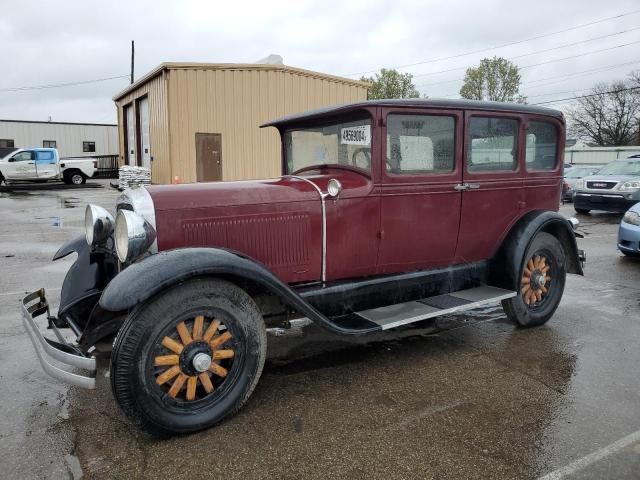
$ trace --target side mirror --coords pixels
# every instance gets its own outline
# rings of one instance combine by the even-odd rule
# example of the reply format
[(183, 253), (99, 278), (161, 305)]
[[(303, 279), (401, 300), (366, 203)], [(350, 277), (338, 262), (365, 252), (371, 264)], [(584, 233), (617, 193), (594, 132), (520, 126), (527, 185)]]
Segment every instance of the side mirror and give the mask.
[(8, 162), (14, 162), (16, 161), (14, 157), (12, 157), (8, 159)]

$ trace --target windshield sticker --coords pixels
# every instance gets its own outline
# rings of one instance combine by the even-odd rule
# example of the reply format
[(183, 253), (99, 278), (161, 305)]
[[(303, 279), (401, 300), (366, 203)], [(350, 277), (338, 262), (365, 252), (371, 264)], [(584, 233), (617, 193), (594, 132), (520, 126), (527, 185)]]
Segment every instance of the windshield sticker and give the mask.
[(357, 126), (342, 128), (341, 131), (341, 144), (352, 145), (370, 145), (371, 133), (370, 125), (364, 125), (362, 126)]

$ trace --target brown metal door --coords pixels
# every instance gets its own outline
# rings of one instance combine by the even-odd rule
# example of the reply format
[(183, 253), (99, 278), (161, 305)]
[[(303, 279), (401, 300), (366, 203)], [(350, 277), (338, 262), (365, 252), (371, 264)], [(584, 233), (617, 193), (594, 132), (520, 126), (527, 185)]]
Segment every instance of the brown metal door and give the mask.
[(195, 133), (196, 149), (196, 161), (197, 181), (201, 182), (218, 181), (222, 180), (221, 136), (221, 134), (203, 133)]

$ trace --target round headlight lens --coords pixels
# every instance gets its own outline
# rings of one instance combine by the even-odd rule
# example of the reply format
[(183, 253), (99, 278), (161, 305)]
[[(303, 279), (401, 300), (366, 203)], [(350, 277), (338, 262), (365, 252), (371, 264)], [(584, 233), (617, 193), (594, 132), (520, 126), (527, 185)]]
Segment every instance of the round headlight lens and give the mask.
[(96, 205), (88, 204), (85, 210), (85, 218), (84, 222), (85, 230), (85, 236), (86, 240), (89, 245), (100, 244), (107, 240), (113, 232), (114, 228), (114, 220), (110, 213), (105, 209)]
[(340, 181), (336, 179), (330, 179), (327, 185), (327, 192), (330, 197), (334, 198), (338, 196), (342, 189), (342, 186)]
[(156, 237), (155, 229), (143, 218), (139, 215), (129, 210), (120, 210), (116, 216), (115, 237), (116, 250), (119, 260), (123, 263), (128, 263), (144, 254), (154, 242)]

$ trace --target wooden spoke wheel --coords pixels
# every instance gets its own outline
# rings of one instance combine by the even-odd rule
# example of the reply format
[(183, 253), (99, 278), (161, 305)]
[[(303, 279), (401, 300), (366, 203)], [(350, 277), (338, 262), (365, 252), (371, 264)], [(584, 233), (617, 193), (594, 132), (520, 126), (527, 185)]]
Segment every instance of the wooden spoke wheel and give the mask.
[(123, 412), (150, 433), (160, 436), (197, 431), (215, 424), (236, 411), (245, 403), (258, 382), (266, 356), (266, 328), (260, 311), (250, 296), (237, 286), (221, 279), (195, 278), (171, 287), (141, 305), (128, 317), (117, 336), (111, 358), (111, 384), (114, 395)]
[(520, 292), (525, 304), (529, 306), (534, 306), (543, 300), (549, 292), (551, 277), (549, 274), (550, 267), (547, 263), (546, 257), (542, 255), (535, 255), (527, 261), (521, 280)]
[(164, 390), (172, 398), (183, 398), (187, 401), (194, 401), (205, 397), (210, 394), (223, 383), (228, 374), (235, 355), (234, 349), (229, 345), (232, 335), (218, 319), (207, 319), (202, 315), (197, 315), (194, 319), (178, 322), (173, 333), (163, 337), (161, 343), (162, 350), (161, 354), (154, 353), (154, 371), (156, 384)]

